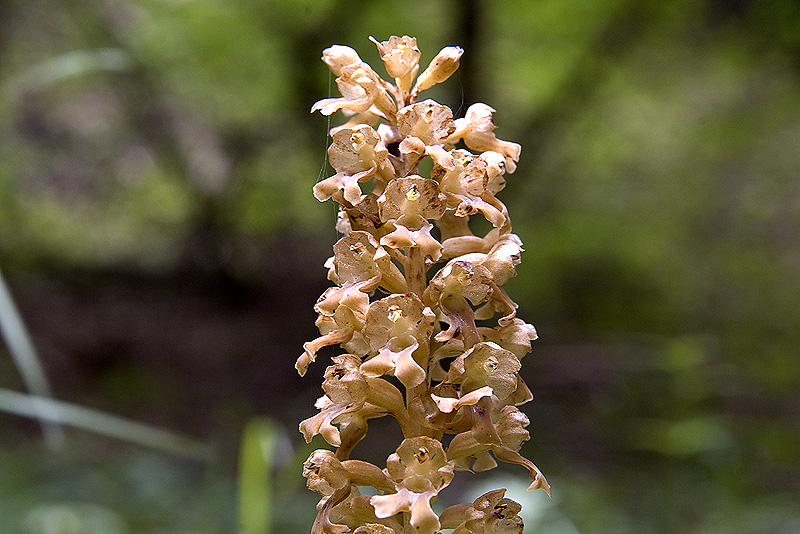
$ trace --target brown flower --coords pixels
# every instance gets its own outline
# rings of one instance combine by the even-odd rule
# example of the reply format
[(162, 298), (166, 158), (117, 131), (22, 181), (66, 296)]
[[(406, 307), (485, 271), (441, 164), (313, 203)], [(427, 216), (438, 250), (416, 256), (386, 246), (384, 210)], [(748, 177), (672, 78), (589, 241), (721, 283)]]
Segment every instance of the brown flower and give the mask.
[(487, 493), (476, 499), (472, 505), (458, 505), (450, 507), (441, 514), (442, 528), (454, 528), (453, 534), (522, 534), (524, 527), (523, 519), (518, 515), (521, 510), (521, 506), (513, 500), (504, 498), (506, 489), (498, 489)]
[(514, 392), (517, 386), (517, 373), (521, 367), (519, 360), (514, 354), (492, 342), (482, 342), (477, 344), (457, 358), (452, 363), (446, 380), (451, 383), (461, 384), (461, 392), (464, 394), (472, 392), (486, 386), (490, 387), (493, 395), (502, 402)]
[(359, 184), (373, 178), (385, 183), (394, 177), (394, 170), (388, 158), (388, 151), (374, 129), (366, 124), (360, 124), (352, 127), (338, 130), (332, 137), (332, 143), (328, 150), (329, 162), (338, 173), (317, 183), (314, 188), (315, 197), (321, 201), (326, 200), (341, 191), (343, 199), (352, 204), (356, 204), (364, 197)]
[(388, 41), (380, 42), (371, 37), (370, 38), (377, 46), (389, 76), (395, 79), (399, 89), (404, 93), (408, 93), (414, 78), (418, 72), (421, 53), (414, 38), (406, 36), (401, 37), (391, 36)]
[(520, 145), (516, 143), (498, 140), (494, 133), (496, 126), (492, 118), (494, 109), (484, 103), (476, 103), (469, 107), (464, 118), (456, 119), (456, 129), (446, 142), (453, 144), (461, 140), (471, 149), (479, 152), (490, 151), (502, 154), (504, 158), (506, 171), (512, 174), (516, 169), (516, 163), (519, 159), (521, 149)]
[(456, 125), (453, 119), (452, 111), (447, 107), (430, 99), (402, 108), (397, 115), (397, 129), (403, 137), (415, 137), (419, 139), (426, 145), (440, 145), (448, 141), (449, 137), (456, 131)]
[(369, 66), (362, 62), (341, 67), (336, 83), (342, 95), (342, 98), (331, 98), (318, 101), (312, 107), (311, 112), (319, 110), (323, 115), (330, 115), (341, 109), (359, 113), (370, 111), (390, 120), (394, 119), (397, 107), (384, 86), (384, 82)]
[(427, 354), (429, 340), (433, 330), (434, 314), (413, 294), (392, 295), (371, 304), (367, 316), (363, 334), (369, 344), (372, 353), (378, 353), (364, 362), (361, 369), (370, 376), (380, 376), (386, 374), (393, 374), (408, 388), (416, 386), (423, 382), (426, 376), (426, 371), (415, 357), (421, 353)]
[(387, 460), (386, 472), (395, 483), (397, 490), (393, 494), (373, 496), (370, 501), (375, 509), (377, 517), (390, 517), (400, 512), (410, 512), (410, 524), (419, 534), (433, 534), (441, 528), (438, 517), (431, 508), (431, 500), (437, 496), (439, 491), (449, 484), (453, 477), (453, 465), (447, 459), (440, 442), (432, 438), (421, 436), (404, 440), (397, 449)]

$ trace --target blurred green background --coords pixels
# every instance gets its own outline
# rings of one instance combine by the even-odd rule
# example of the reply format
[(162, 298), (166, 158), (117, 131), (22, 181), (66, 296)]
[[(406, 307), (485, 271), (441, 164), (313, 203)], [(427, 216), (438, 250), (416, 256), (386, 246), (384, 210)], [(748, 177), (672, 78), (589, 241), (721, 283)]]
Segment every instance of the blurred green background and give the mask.
[[(37, 421), (0, 410), (0, 532), (35, 534), (77, 533), (210, 534), (236, 531), (237, 454), (244, 427), (255, 417), (269, 417), (277, 427), (272, 500), (274, 532), (308, 532), (317, 500), (303, 485), (300, 463), (308, 451), (295, 425), (313, 413), (325, 363), (300, 380), (292, 367), (304, 341), (315, 338), (313, 303), (328, 285), (322, 265), (336, 239), (334, 206), (316, 202), (310, 189), (325, 173), (327, 118), (307, 112), (316, 100), (337, 94), (320, 52), (333, 43), (351, 45), (380, 72), (384, 72), (369, 36), (416, 35), (424, 65), (445, 45), (465, 48), (461, 70), (429, 94), (461, 115), (475, 101), (495, 107), (498, 137), (523, 145), (519, 168), (500, 195), (527, 250), (508, 291), (540, 335), (521, 372), (537, 398), (526, 407), (532, 438), (523, 450), (552, 482), (553, 498), (523, 492), (526, 473), (511, 468), (458, 479), (449, 502), (471, 501), (485, 490), (505, 485), (524, 504), (527, 532), (594, 533), (800, 533), (800, 5), (796, 0), (389, 1), (290, 0), (3, 0), (0, 9), (0, 265), (31, 335), (56, 399), (192, 436), (213, 449), (210, 459), (200, 460), (79, 429), (65, 428), (63, 446), (48, 446)], [(354, 454), (380, 463), (393, 448), (391, 424), (377, 423)], [(0, 387), (23, 393), (27, 386), (6, 347), (0, 349)]]

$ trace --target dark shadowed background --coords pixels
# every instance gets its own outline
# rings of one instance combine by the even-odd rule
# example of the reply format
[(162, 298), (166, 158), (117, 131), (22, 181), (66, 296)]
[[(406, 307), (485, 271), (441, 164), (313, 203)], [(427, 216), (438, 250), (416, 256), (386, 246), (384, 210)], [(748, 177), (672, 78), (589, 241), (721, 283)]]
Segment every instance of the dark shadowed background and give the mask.
[[(323, 264), (336, 240), (334, 205), (315, 201), (310, 188), (325, 175), (326, 117), (308, 112), (314, 101), (337, 93), (320, 55), (331, 44), (347, 44), (383, 73), (371, 36), (416, 35), (424, 66), (446, 44), (465, 48), (460, 71), (428, 94), (462, 115), (469, 104), (484, 101), (496, 109), (497, 136), (523, 145), (518, 169), (500, 195), (527, 250), (507, 291), (540, 334), (522, 372), (536, 399), (526, 406), (532, 439), (523, 450), (548, 476), (554, 496), (522, 493), (527, 473), (517, 468), (458, 478), (452, 499), (471, 501), (487, 488), (506, 485), (524, 505), (528, 532), (591, 533), (800, 533), (800, 209), (800, 5), (796, 1), (632, 0), (353, 1), (313, 0), (7, 0), (0, 4), (0, 267), (31, 336), (54, 399), (188, 435), (214, 449), (205, 461), (66, 425), (61, 446), (45, 439), (39, 422), (0, 404), (0, 530), (14, 533), (201, 534), (235, 532), (237, 457), (242, 430), (252, 418), (269, 417), (281, 429), (274, 469), (275, 532), (307, 532), (317, 499), (304, 488), (300, 464), (308, 451), (295, 427), (313, 412), (329, 350), (303, 380), (292, 367), (304, 341), (315, 338), (313, 303), (329, 284)], [(383, 464), (397, 430), (378, 421), (354, 455)], [(24, 394), (28, 388), (10, 351), (0, 347), (0, 388)]]

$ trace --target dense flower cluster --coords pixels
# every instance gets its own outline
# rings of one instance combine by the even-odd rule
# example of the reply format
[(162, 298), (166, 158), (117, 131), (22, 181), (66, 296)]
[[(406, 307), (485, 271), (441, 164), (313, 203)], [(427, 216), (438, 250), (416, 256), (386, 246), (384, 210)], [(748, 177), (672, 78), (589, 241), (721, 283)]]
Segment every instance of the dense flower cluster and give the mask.
[[(393, 36), (386, 42), (375, 41), (392, 83), (385, 81), (349, 47), (336, 45), (324, 51), (323, 59), (335, 75), (342, 97), (321, 100), (312, 107), (326, 115), (341, 110), (350, 120), (332, 131), (329, 161), (336, 173), (315, 185), (314, 194), (321, 202), (332, 197), (340, 206), (337, 228), (343, 235), (326, 265), (333, 284), (317, 301), (319, 337), (307, 343), (295, 366), (302, 376), (324, 346), (339, 345), (343, 351), (326, 370), (317, 414), (299, 424), (307, 442), (319, 433), (337, 451), (315, 450), (303, 465), (308, 487), (322, 496), (312, 533), (432, 534), (446, 527), (458, 534), (521, 533), (520, 506), (497, 489), (478, 498), (474, 503), (449, 507), (438, 517), (430, 505), (452, 480), (454, 470), (484, 471), (496, 467), (496, 460), (522, 465), (530, 472), (531, 488), (550, 489), (537, 467), (519, 453), (529, 420), (517, 407), (533, 397), (518, 373), (536, 335), (535, 328), (516, 317), (516, 306), (503, 289), (520, 260), (522, 241), (513, 233), (506, 208), (495, 196), (505, 185), (504, 175), (515, 170), (521, 146), (496, 138), (491, 106), (471, 105), (463, 118), (454, 119), (450, 109), (432, 100), (417, 101), (419, 92), (447, 79), (457, 69), (462, 49), (446, 46), (418, 77), (420, 53), (414, 38)], [(348, 457), (367, 432), (367, 420), (389, 415), (396, 419), (405, 438), (387, 460), (385, 469)], [(475, 235), (469, 226), (471, 216), (484, 217), (492, 227), (485, 235)], [(420, 176), (419, 164), (426, 157), (431, 159), (429, 177)], [(357, 487), (374, 487), (374, 495), (362, 494)], [(452, 434), (445, 449), (442, 439)]]

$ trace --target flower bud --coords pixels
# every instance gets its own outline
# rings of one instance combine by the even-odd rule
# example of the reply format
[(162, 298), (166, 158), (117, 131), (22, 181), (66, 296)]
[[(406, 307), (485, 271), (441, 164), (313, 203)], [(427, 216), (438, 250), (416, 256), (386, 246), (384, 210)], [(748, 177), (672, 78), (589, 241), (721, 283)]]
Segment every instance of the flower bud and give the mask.
[(361, 60), (356, 51), (348, 46), (338, 45), (333, 45), (323, 51), (323, 61), (328, 65), (330, 69), (337, 77), (341, 75), (342, 68), (352, 64), (361, 63)]
[(432, 61), (423, 73), (419, 77), (415, 89), (415, 93), (429, 88), (436, 84), (444, 81), (450, 77), (457, 69), (459, 65), (459, 60), (464, 50), (456, 46), (449, 46), (442, 49)]

